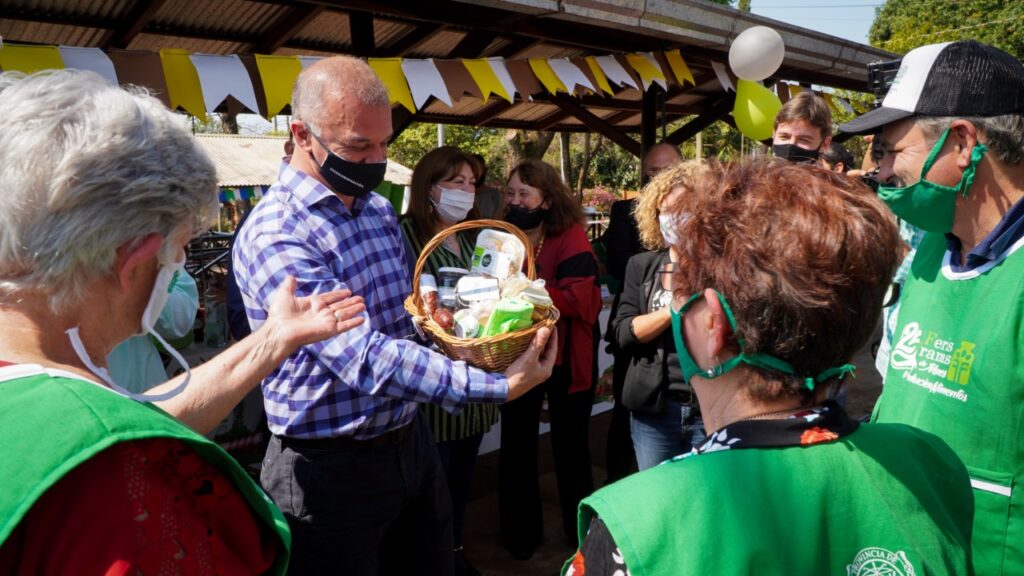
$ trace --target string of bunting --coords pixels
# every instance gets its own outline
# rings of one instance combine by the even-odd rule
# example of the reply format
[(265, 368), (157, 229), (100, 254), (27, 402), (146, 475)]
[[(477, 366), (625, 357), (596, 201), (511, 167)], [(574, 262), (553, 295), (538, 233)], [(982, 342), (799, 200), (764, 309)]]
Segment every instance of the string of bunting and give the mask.
[[(163, 49), (158, 52), (118, 50), (49, 45), (25, 45), (5, 42), (0, 50), (0, 70), (17, 70), (29, 73), (47, 69), (75, 68), (96, 72), (112, 83), (141, 85), (149, 89), (169, 106), (201, 118), (226, 102), (231, 112), (247, 110), (269, 118), (281, 112), (289, 103), (294, 82), (301, 70), (320, 59), (316, 57), (261, 55), (218, 55), (198, 54), (179, 49)], [(486, 100), (496, 97), (513, 103), (517, 95), (527, 101), (536, 93), (599, 94), (615, 95), (612, 85), (648, 90), (653, 83), (661, 86), (695, 84), (694, 77), (679, 50), (571, 58), (532, 58), (524, 60), (489, 58), (451, 60), (435, 59), (369, 58), (368, 63), (387, 87), (391, 101), (413, 112), (423, 108), (432, 96), (450, 107), (467, 94)]]
[[(72, 68), (96, 72), (113, 84), (132, 84), (146, 87), (172, 109), (180, 109), (204, 121), (207, 114), (225, 105), (229, 112), (250, 111), (271, 119), (289, 104), (294, 83), (299, 73), (321, 57), (262, 55), (209, 55), (168, 48), (153, 52), (47, 45), (26, 45), (4, 42), (0, 50), (0, 70), (32, 73), (40, 70)], [(453, 60), (439, 59), (369, 58), (368, 63), (386, 86), (392, 104), (398, 103), (413, 113), (423, 108), (432, 96), (450, 107), (468, 94), (486, 102), (494, 96), (514, 104), (516, 96), (527, 102), (537, 93), (581, 95), (586, 94), (615, 95), (613, 85), (647, 91), (653, 84), (662, 87), (696, 85), (695, 79), (679, 49), (666, 51), (567, 58), (541, 58), (519, 59), (486, 58)], [(710, 62), (723, 90), (736, 91), (736, 87), (722, 62)], [(820, 93), (834, 111), (859, 109), (858, 104), (828, 93)], [(801, 86), (781, 83), (775, 89), (784, 101), (801, 90)]]

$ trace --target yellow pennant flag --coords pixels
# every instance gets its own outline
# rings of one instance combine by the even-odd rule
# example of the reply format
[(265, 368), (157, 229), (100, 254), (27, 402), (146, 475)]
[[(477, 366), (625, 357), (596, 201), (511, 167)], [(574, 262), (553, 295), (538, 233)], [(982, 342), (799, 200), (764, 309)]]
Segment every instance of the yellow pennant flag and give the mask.
[(530, 66), (537, 78), (550, 94), (556, 95), (559, 91), (569, 93), (569, 91), (554, 72), (545, 58), (531, 58), (529, 61)]
[(649, 87), (652, 82), (658, 81), (663, 88), (667, 88), (666, 79), (663, 71), (653, 61), (642, 54), (626, 54), (625, 57), (628, 63), (640, 74), (642, 83), (645, 90)]
[(672, 71), (681, 86), (686, 86), (684, 81), (689, 81), (692, 85), (696, 86), (695, 80), (679, 50), (675, 49), (664, 53)]
[(413, 98), (401, 65), (402, 58), (369, 58), (368, 63), (387, 88), (391, 104), (398, 102), (409, 111), (415, 113), (416, 109)]
[(835, 103), (831, 94), (827, 93), (822, 93), (821, 95), (831, 110), (832, 114), (837, 115), (841, 114), (841, 110)]
[(513, 98), (501, 83), (487, 59), (466, 59), (462, 61), (474, 81), (480, 89), (485, 103), (492, 93), (505, 99), (512, 104)]
[(5, 71), (19, 71), (29, 74), (42, 70), (51, 69), (65, 69), (64, 63), (57, 46), (23, 45), (4, 43), (0, 51), (0, 68)]
[(268, 119), (278, 114), (289, 103), (297, 76), (302, 70), (301, 62), (294, 56), (280, 56), (255, 54), (255, 58), (265, 95)]
[(179, 49), (160, 49), (160, 56), (165, 76), (168, 93), (169, 105), (171, 109), (181, 108), (190, 114), (198, 118), (203, 122), (207, 122), (205, 103), (202, 90), (197, 71), (190, 58), (190, 54), (187, 50)]
[(600, 66), (595, 57), (589, 55), (585, 60), (600, 89), (610, 95), (614, 95), (614, 91), (611, 86), (606, 76)]
[(803, 91), (802, 87), (796, 84), (789, 84), (789, 92), (791, 98), (795, 96)]

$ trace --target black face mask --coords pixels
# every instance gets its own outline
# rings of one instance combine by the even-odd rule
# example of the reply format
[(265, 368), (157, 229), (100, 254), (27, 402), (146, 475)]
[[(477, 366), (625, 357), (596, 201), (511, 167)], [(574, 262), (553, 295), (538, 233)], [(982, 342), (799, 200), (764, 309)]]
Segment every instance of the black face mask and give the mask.
[(516, 226), (522, 230), (531, 230), (541, 225), (548, 214), (548, 210), (539, 207), (533, 210), (528, 210), (519, 206), (513, 205), (508, 205), (505, 217), (505, 221)]
[(776, 157), (782, 158), (795, 163), (811, 163), (817, 161), (819, 157), (819, 149), (808, 150), (800, 147), (794, 144), (772, 144), (772, 154)]
[(341, 195), (357, 198), (363, 198), (383, 182), (386, 171), (386, 162), (372, 163), (357, 163), (346, 160), (329, 149), (319, 137), (310, 130), (309, 132), (328, 153), (323, 163), (319, 165), (319, 172), (332, 190)]

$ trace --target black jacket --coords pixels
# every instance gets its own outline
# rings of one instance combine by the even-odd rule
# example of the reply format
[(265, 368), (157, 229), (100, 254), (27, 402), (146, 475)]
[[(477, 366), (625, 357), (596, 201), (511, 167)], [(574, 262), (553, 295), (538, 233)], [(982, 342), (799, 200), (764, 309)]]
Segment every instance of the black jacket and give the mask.
[(626, 266), (629, 259), (635, 255), (644, 251), (635, 219), (632, 212), (636, 199), (616, 201), (611, 205), (608, 227), (601, 239), (604, 244), (608, 271), (613, 277), (621, 281), (623, 280)]
[(632, 318), (649, 313), (650, 300), (658, 278), (658, 271), (669, 258), (667, 250), (641, 252), (630, 259), (625, 270), (624, 284), (616, 316), (610, 321), (609, 331), (619, 349), (632, 354), (623, 389), (622, 403), (631, 410), (646, 412), (660, 412), (663, 408), (666, 391), (690, 393), (690, 389), (683, 379), (676, 355), (670, 327), (658, 337), (647, 343), (640, 343), (632, 330)]

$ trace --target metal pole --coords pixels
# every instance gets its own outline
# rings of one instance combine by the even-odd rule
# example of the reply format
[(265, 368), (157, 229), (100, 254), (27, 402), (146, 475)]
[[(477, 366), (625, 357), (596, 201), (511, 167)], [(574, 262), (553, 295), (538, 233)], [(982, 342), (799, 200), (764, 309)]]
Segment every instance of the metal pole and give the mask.
[(437, 124), (437, 146), (441, 147), (445, 145), (445, 124)]

